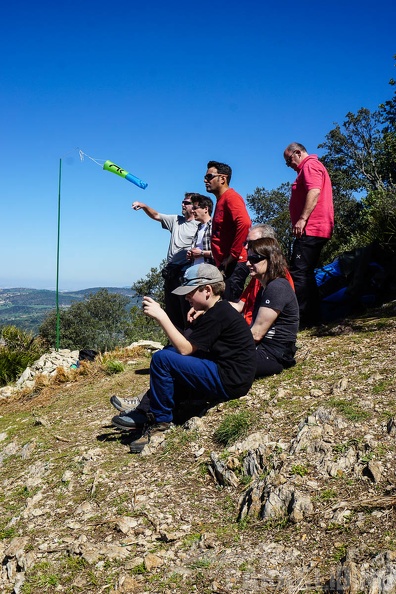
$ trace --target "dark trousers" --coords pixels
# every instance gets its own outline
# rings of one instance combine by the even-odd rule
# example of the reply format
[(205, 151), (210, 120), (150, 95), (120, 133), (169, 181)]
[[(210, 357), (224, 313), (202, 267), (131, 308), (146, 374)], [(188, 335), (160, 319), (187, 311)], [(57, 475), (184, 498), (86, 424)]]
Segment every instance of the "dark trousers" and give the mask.
[(174, 325), (181, 331), (187, 327), (187, 314), (190, 308), (190, 307), (184, 296), (179, 296), (171, 293), (174, 289), (180, 286), (181, 282), (180, 276), (175, 278), (165, 279), (164, 282), (164, 289), (165, 311)]
[(303, 236), (294, 240), (290, 271), (295, 287), (295, 291), (299, 306), (300, 318), (300, 328), (313, 326), (320, 324), (320, 302), (319, 291), (316, 283), (314, 271), (318, 265), (321, 251), (328, 239), (320, 237), (310, 236)]
[(234, 302), (238, 303), (243, 292), (245, 285), (245, 281), (249, 274), (249, 270), (245, 262), (238, 262), (229, 266), (225, 272), (226, 276), (225, 281), (226, 286), (225, 291), (223, 295), (223, 299)]
[(255, 377), (258, 378), (276, 374), (279, 374), (284, 369), (283, 365), (278, 362), (275, 357), (263, 349), (257, 347), (256, 352), (256, 372)]

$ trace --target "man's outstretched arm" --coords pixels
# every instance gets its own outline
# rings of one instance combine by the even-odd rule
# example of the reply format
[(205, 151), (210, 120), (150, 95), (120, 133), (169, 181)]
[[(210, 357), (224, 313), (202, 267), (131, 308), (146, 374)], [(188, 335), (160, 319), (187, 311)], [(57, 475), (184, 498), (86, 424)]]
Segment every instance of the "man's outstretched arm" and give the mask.
[(136, 201), (132, 203), (132, 209), (137, 210), (138, 210), (142, 209), (145, 213), (147, 215), (152, 219), (158, 221), (160, 221), (160, 216), (158, 212), (154, 209), (143, 203), (138, 201)]

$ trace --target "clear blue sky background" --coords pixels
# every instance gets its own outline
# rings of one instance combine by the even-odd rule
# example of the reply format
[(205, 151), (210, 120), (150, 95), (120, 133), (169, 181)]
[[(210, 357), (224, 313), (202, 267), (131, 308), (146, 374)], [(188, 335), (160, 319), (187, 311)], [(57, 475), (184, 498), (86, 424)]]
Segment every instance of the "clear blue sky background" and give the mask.
[[(184, 191), (205, 192), (203, 177), (208, 159), (228, 162), (234, 170), (232, 186), (245, 197), (259, 186), (270, 190), (294, 178), (294, 172), (285, 167), (282, 154), (289, 141), (302, 141), (313, 154), (336, 122), (343, 123), (346, 113), (366, 107), (372, 110), (394, 94), (388, 80), (396, 75), (393, 56), (396, 52), (396, 5), (394, 1), (284, 1), (273, 2), (233, 1), (170, 2), (101, 1), (37, 3), (15, 0), (3, 11), (0, 24), (1, 70), (0, 109), (1, 118), (0, 177), (2, 213), (0, 287), (55, 288), (56, 272), (57, 218), (59, 161), (62, 157), (60, 268), (60, 289), (73, 289), (97, 286), (128, 286), (160, 263), (166, 252), (169, 234), (142, 212), (131, 211), (131, 202), (140, 199), (162, 212), (179, 213)], [(150, 184), (145, 191), (106, 171), (88, 159), (81, 162), (76, 147), (98, 160), (110, 159)]]

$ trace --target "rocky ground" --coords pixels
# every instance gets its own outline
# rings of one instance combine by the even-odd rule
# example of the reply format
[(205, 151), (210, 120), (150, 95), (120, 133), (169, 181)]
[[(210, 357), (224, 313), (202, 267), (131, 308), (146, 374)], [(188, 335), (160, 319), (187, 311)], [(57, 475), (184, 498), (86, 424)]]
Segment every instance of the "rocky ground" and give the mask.
[(149, 351), (144, 348), (114, 352), (113, 357), (124, 362), (125, 371), (111, 375), (100, 360), (60, 374), (49, 382), (36, 377), (36, 385), (0, 400), (0, 461), (1, 469), (0, 520), (1, 593), (32, 594), (47, 592), (80, 593), (266, 593), (332, 592), (382, 594), (396, 593), (396, 486), (395, 463), (396, 441), (396, 307), (394, 303), (368, 316), (299, 335), (298, 364), (283, 374), (255, 382), (247, 397), (212, 407), (203, 417), (195, 416), (183, 426), (176, 426), (160, 439), (154, 439), (140, 457), (129, 453), (130, 434), (116, 431), (109, 422), (115, 411), (109, 403), (110, 394), (135, 395), (148, 386)]

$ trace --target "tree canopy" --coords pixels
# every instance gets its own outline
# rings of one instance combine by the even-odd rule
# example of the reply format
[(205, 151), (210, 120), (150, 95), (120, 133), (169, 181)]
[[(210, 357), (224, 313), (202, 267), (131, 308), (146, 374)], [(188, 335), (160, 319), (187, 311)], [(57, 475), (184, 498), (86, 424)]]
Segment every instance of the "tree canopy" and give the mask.
[[(129, 302), (128, 298), (122, 295), (114, 293), (109, 293), (107, 289), (102, 289), (86, 297), (84, 301), (73, 304), (69, 308), (60, 310), (60, 343), (62, 348), (77, 349), (89, 348), (104, 352), (112, 349), (124, 342), (124, 332), (129, 320), (129, 315), (126, 307)], [(40, 335), (48, 341), (51, 346), (55, 346), (56, 338), (56, 310), (52, 310), (45, 319), (40, 327)]]

